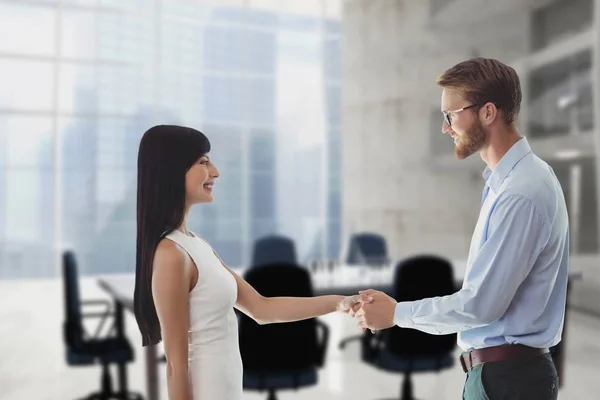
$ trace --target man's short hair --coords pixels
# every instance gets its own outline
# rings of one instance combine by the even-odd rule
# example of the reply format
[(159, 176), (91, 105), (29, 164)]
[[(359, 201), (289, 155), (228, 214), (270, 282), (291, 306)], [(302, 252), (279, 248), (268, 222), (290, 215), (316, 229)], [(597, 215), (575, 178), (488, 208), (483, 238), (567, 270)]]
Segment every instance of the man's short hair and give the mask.
[(501, 112), (506, 124), (513, 125), (519, 113), (522, 96), (519, 77), (513, 68), (497, 60), (480, 57), (461, 62), (450, 68), (437, 78), (437, 84), (444, 89), (455, 90), (461, 93), (466, 99), (474, 104), (481, 106), (488, 102), (494, 103)]

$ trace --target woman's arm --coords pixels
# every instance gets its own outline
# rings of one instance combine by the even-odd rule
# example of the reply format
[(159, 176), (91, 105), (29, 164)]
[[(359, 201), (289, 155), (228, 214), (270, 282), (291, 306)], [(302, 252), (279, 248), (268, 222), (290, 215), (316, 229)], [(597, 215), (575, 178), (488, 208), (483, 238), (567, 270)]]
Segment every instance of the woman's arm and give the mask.
[(188, 298), (191, 284), (197, 273), (192, 260), (186, 252), (176, 244), (168, 239), (164, 239), (158, 244), (153, 263), (152, 292), (161, 328), (167, 362), (166, 370), (167, 378), (168, 398), (174, 400), (192, 400), (192, 395), (188, 375), (188, 338), (189, 322), (188, 311), (189, 307)]
[(261, 295), (249, 284), (245, 280), (232, 270), (221, 260), (222, 265), (235, 277), (238, 288), (238, 296), (236, 304), (236, 308), (243, 312), (260, 324), (291, 322), (308, 319), (331, 313), (336, 311), (347, 312), (354, 306), (362, 302), (370, 302), (370, 296), (366, 295), (345, 296), (337, 295), (331, 295), (312, 297), (274, 297), (268, 298)]

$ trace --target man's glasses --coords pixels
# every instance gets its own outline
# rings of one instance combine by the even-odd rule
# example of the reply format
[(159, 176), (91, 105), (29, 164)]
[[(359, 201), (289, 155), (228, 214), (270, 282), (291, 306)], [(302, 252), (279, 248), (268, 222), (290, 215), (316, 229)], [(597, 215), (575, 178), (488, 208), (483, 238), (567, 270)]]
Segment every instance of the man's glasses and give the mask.
[(444, 117), (445, 122), (450, 126), (452, 125), (451, 114), (460, 112), (474, 107), (478, 106), (478, 104), (473, 104), (459, 109), (445, 112), (444, 111), (442, 112)]

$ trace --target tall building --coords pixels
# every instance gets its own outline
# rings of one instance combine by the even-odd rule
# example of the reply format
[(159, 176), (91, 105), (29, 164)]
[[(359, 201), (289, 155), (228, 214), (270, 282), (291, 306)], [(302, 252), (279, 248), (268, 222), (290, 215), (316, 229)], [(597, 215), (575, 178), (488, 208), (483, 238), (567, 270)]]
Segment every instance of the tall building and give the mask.
[(341, 52), (342, 48), (341, 21), (328, 19), (324, 21), (325, 27), (325, 35), (323, 61), (323, 67), (325, 71), (325, 85), (327, 128), (325, 146), (326, 144), (327, 163), (325, 167), (328, 176), (327, 181), (327, 196), (326, 231), (324, 236), (326, 258), (337, 259), (341, 256), (340, 252), (342, 247), (341, 238), (342, 227), (341, 220), (342, 197), (343, 193), (342, 182), (342, 166), (341, 151), (342, 147), (341, 122), (341, 106), (342, 56)]
[[(254, 240), (265, 235), (280, 232), (278, 173), (278, 139), (282, 132), (278, 129), (276, 95), (278, 52), (278, 36), (291, 17), (282, 21), (281, 16), (274, 13), (234, 7), (201, 7), (182, 4), (170, 4), (159, 18), (159, 51), (161, 63), (157, 71), (156, 85), (161, 116), (170, 113), (167, 119), (197, 128), (207, 135), (211, 142), (211, 158), (221, 173), (214, 190), (216, 202), (193, 209), (190, 215), (190, 228), (205, 236), (230, 266), (244, 265), (249, 262)], [(125, 204), (116, 205), (108, 216), (105, 229), (100, 229), (96, 239), (97, 267), (104, 269), (116, 264), (116, 259), (133, 260), (132, 240), (117, 240), (123, 232), (133, 237), (135, 221), (134, 192), (126, 194)], [(141, 133), (150, 126), (147, 121), (156, 119), (156, 108), (148, 107), (146, 111), (137, 111), (136, 117), (130, 118), (125, 136), (127, 141), (125, 152), (131, 157), (137, 149)], [(135, 175), (130, 174), (127, 182), (134, 182)], [(131, 171), (134, 166), (128, 163), (126, 170)], [(115, 258), (115, 262), (110, 262), (107, 257)], [(113, 42), (105, 37), (104, 42)], [(102, 250), (110, 247), (111, 252)]]
[(301, 261), (308, 261), (312, 259), (337, 258), (339, 254), (340, 231), (339, 220), (341, 206), (339, 201), (340, 191), (340, 103), (341, 48), (340, 35), (341, 21), (325, 18), (287, 16), (281, 19), (278, 60), (278, 81), (280, 86), (288, 88), (278, 92), (278, 193), (280, 197), (278, 209), (281, 231), (294, 239), (300, 244), (297, 250)]
[(54, 164), (54, 149), (51, 138), (47, 135), (42, 141), (37, 159), (40, 164), (45, 171), (37, 175), (39, 196), (45, 198), (45, 201), (39, 201), (37, 209), (31, 212), (37, 212), (39, 224), (37, 228), (39, 237), (39, 242), (42, 243), (42, 250), (47, 256), (38, 262), (39, 276), (47, 277), (54, 275), (54, 266), (52, 261), (53, 247), (55, 235), (54, 229), (55, 225), (54, 214), (55, 214), (54, 199), (54, 182), (52, 178), (52, 167)]
[(277, 202), (275, 179), (276, 170), (275, 81), (277, 45), (277, 18), (275, 14), (237, 7), (213, 7), (207, 17), (201, 33), (202, 51), (201, 73), (197, 77), (201, 82), (202, 110), (199, 126), (212, 142), (212, 158), (220, 170), (221, 176), (215, 187), (216, 202), (201, 209), (197, 230), (205, 233), (208, 240), (230, 265), (243, 265), (248, 263), (253, 240), (261, 236), (277, 232), (276, 208)]
[[(62, 203), (61, 212), (62, 241), (65, 248), (76, 251), (82, 274), (88, 272), (94, 263), (90, 257), (96, 245), (94, 238), (97, 231), (97, 216), (98, 208), (97, 197), (98, 175), (98, 137), (99, 125), (97, 116), (90, 118), (78, 118), (66, 119), (60, 127), (61, 131), (61, 166), (62, 190), (61, 197)], [(94, 90), (80, 86), (77, 82), (74, 88), (74, 108), (75, 114), (84, 113), (88, 110), (97, 110), (98, 95)]]
[[(6, 150), (7, 152), (7, 135), (0, 135), (0, 193), (6, 193), (7, 187), (7, 181), (6, 179), (7, 171), (5, 166), (7, 157)], [(6, 240), (7, 235), (6, 228), (7, 224), (6, 213), (6, 196), (0, 195), (0, 252)], [(0, 132), (7, 132), (6, 123), (0, 118)], [(2, 264), (0, 264), (0, 277), (3, 270)]]
[[(324, 78), (339, 61), (327, 61), (336, 55), (338, 40), (324, 29), (340, 22), (243, 6), (218, 6), (197, 2), (164, 1), (154, 9), (139, 5), (63, 5), (61, 18), (54, 18), (55, 9), (41, 4), (20, 5), (17, 1), (7, 9), (18, 14), (35, 9), (40, 32), (63, 31), (58, 48), (52, 40), (36, 40), (32, 53), (49, 58), (35, 76), (48, 90), (31, 99), (31, 104), (17, 104), (48, 122), (48, 130), (56, 121), (59, 135), (44, 145), (39, 157), (53, 156), (55, 144), (60, 146), (59, 172), (62, 189), (56, 197), (53, 166), (45, 166), (45, 172), (35, 178), (35, 221), (45, 221), (38, 242), (50, 252), (54, 245), (54, 221), (58, 221), (63, 246), (76, 250), (83, 274), (133, 270), (135, 259), (136, 187), (137, 151), (142, 133), (155, 124), (180, 124), (194, 127), (205, 133), (212, 142), (211, 157), (222, 174), (214, 189), (215, 203), (194, 208), (190, 218), (190, 228), (204, 235), (231, 266), (248, 264), (255, 238), (278, 232), (295, 238), (299, 248), (307, 249), (316, 239), (322, 252), (335, 241), (322, 231), (336, 228), (327, 222), (333, 214), (327, 178), (323, 161), (335, 166), (332, 156), (338, 122), (325, 120), (326, 108), (335, 108), (337, 78)], [(38, 275), (24, 254), (32, 245), (13, 238), (2, 241), (2, 273)], [(307, 182), (313, 191), (314, 202), (300, 203), (301, 199), (281, 181), (287, 178), (285, 164), (294, 177), (299, 170), (314, 171)], [(283, 117), (282, 97), (309, 104), (309, 112), (297, 111), (289, 119)], [(0, 221), (5, 221), (9, 203), (18, 205), (13, 194), (0, 197)], [(298, 58), (306, 68), (282, 75), (282, 63), (293, 67)], [(286, 162), (282, 147), (290, 154), (309, 154), (312, 161), (295, 156), (293, 165)], [(0, 186), (9, 187), (10, 171), (4, 167), (0, 173)], [(298, 149), (285, 130), (293, 126), (295, 136), (305, 143)], [(286, 56), (281, 56), (285, 36), (294, 38)], [(60, 198), (60, 215), (55, 216), (54, 198)], [(53, 98), (51, 88), (58, 83), (58, 96)], [(298, 109), (295, 103), (287, 103), (288, 109)], [(51, 263), (53, 257), (37, 254)], [(304, 214), (295, 211), (296, 205), (305, 210)], [(311, 135), (319, 140), (304, 140)], [(0, 116), (7, 112), (0, 106)]]

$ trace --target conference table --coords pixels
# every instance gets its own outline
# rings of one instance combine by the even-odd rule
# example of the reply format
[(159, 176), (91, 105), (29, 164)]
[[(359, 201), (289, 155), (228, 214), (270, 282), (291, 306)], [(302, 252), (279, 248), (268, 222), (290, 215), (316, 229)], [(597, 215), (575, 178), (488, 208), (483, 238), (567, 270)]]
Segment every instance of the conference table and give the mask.
[[(310, 265), (308, 268), (311, 274), (313, 288), (315, 296), (328, 294), (349, 295), (355, 294), (360, 290), (371, 288), (391, 294), (393, 279), (396, 263), (392, 263), (380, 266), (354, 265), (344, 265), (330, 262)], [(124, 310), (133, 313), (133, 298), (135, 277), (132, 273), (125, 275), (112, 275), (98, 278), (98, 285), (108, 293), (113, 300), (116, 320), (121, 321), (117, 326), (117, 335), (125, 336), (124, 317)], [(158, 368), (160, 361), (156, 344), (144, 348), (145, 355), (146, 385), (147, 400), (159, 400), (159, 387)], [(461, 287), (466, 267), (466, 262), (459, 260), (452, 263), (457, 290)], [(563, 349), (555, 360), (560, 377), (564, 368), (563, 356), (564, 352), (565, 332), (563, 332)], [(570, 270), (569, 281), (581, 279), (582, 273), (576, 270)], [(233, 268), (236, 273), (243, 276), (247, 268)], [(120, 375), (124, 376), (124, 372), (120, 370)]]

